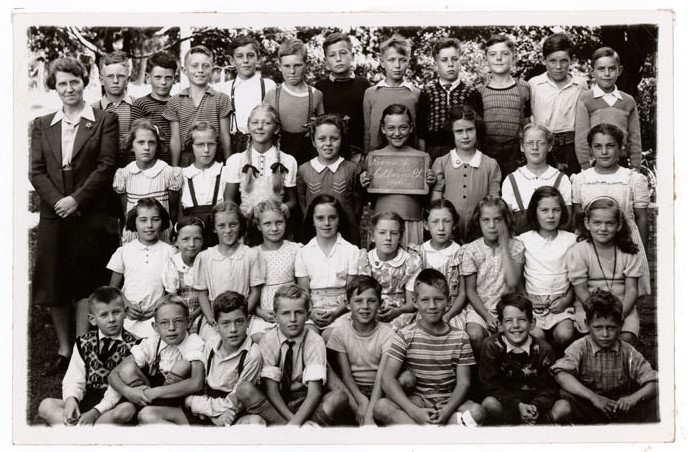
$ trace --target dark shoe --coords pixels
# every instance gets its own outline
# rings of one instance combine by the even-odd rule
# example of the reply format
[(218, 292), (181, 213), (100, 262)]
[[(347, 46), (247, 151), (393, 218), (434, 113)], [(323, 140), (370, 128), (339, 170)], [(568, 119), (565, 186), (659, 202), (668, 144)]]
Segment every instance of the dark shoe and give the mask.
[(70, 361), (70, 357), (66, 357), (58, 354), (55, 360), (49, 363), (45, 368), (44, 374), (47, 375), (63, 376), (67, 369)]

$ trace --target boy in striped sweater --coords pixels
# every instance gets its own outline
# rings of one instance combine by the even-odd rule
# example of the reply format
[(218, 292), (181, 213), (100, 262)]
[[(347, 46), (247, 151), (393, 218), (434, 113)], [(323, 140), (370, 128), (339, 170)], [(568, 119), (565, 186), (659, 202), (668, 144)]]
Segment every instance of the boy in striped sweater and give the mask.
[[(485, 417), (485, 412), (481, 405), (467, 399), (471, 381), (471, 367), (475, 362), (469, 339), (465, 332), (449, 326), (443, 319), (448, 300), (449, 288), (445, 277), (438, 270), (426, 269), (420, 272), (416, 280), (414, 305), (418, 310), (418, 321), (400, 330), (389, 348), (382, 376), (382, 384), (386, 397), (377, 402), (374, 409), (375, 419), (386, 425), (394, 424), (445, 425), (475, 426), (482, 423)], [(409, 370), (417, 380), (412, 394), (407, 395), (397, 379), (403, 367)]]

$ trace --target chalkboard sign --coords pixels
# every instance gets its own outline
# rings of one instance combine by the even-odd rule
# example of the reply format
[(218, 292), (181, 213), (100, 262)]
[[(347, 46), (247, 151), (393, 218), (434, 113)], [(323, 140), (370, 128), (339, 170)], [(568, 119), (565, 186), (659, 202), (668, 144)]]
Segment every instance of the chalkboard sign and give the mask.
[(393, 151), (382, 151), (378, 150), (368, 155), (367, 170), (367, 175), (371, 177), (371, 182), (368, 188), (368, 193), (393, 194), (427, 194), (429, 190), (425, 177), (429, 167), (429, 154), (418, 152), (409, 153)]

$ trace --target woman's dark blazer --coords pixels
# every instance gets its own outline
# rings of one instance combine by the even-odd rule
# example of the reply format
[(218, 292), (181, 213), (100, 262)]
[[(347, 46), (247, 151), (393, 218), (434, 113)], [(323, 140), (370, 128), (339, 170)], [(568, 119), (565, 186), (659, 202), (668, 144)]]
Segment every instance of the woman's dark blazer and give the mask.
[(75, 138), (71, 165), (74, 188), (73, 193), (65, 193), (62, 168), (61, 137), (61, 122), (50, 125), (56, 113), (52, 113), (35, 119), (32, 126), (30, 180), (41, 200), (40, 213), (41, 218), (59, 218), (52, 207), (64, 196), (71, 195), (78, 204), (78, 212), (84, 213), (95, 212), (105, 212), (109, 206), (107, 200), (114, 176), (118, 145), (119, 128), (116, 114), (94, 109), (95, 122), (82, 118)]

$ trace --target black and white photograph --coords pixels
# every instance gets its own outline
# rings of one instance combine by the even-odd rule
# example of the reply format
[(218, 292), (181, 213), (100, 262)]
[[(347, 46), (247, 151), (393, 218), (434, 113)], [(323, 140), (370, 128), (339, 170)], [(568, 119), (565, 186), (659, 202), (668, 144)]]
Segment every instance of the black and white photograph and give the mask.
[(12, 285), (12, 442), (25, 445), (408, 444), (671, 441), (675, 434), (674, 315), (674, 17), (671, 11), (511, 12), (388, 12), (53, 13), (13, 12)]

